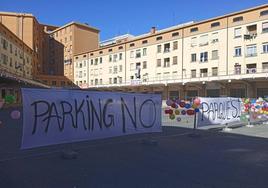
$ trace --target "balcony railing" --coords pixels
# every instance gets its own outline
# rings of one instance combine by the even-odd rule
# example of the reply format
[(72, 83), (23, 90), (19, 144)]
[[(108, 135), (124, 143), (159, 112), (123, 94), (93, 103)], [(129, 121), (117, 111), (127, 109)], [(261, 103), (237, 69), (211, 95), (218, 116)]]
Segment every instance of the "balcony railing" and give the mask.
[(121, 83), (114, 84), (110, 84), (109, 81), (105, 82), (96, 86), (89, 86), (92, 87), (103, 87), (124, 86), (139, 85), (158, 84), (177, 83), (198, 82), (218, 80), (240, 79), (250, 78), (250, 79), (258, 77), (263, 78), (264, 78), (268, 77), (268, 69), (266, 68), (261, 69), (251, 68), (246, 68), (244, 69), (233, 69), (229, 71), (229, 75), (228, 73), (227, 76), (225, 71), (208, 71), (210, 72), (200, 74), (196, 73), (196, 75), (188, 74), (183, 74), (185, 75), (180, 74), (164, 75), (153, 77), (146, 76), (146, 78), (142, 77), (142, 75), (140, 79), (133, 79), (124, 81)]

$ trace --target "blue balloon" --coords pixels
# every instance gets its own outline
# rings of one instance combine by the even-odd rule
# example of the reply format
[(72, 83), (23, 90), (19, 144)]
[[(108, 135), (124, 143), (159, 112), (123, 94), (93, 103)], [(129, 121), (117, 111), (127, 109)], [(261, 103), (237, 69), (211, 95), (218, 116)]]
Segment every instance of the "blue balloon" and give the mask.
[(196, 113), (199, 112), (199, 108), (195, 108), (195, 111)]
[(186, 110), (187, 109), (191, 108), (191, 105), (187, 103), (185, 106)]

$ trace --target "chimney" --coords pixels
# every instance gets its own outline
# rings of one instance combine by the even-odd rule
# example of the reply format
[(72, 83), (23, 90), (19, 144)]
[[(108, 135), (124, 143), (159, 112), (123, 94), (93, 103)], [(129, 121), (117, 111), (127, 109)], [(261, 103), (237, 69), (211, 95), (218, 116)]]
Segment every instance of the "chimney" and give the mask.
[(151, 27), (150, 33), (153, 34), (157, 33), (156, 32), (156, 27)]

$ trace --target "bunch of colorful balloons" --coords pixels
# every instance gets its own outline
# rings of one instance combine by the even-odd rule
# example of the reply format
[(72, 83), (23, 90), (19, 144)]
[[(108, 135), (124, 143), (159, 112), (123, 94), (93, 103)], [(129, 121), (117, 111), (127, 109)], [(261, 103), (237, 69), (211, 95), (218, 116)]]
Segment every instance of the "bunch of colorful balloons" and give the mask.
[[(254, 119), (268, 118), (268, 102), (267, 98), (264, 99), (260, 97), (258, 99), (252, 98), (251, 99), (249, 98), (242, 99), (243, 107), (243, 112), (249, 114), (251, 114), (251, 117)], [(244, 117), (247, 117), (248, 119), (249, 115), (248, 115)]]
[(175, 119), (179, 122), (181, 121), (181, 117), (177, 117), (176, 119), (176, 116), (182, 115), (186, 115), (190, 116), (195, 115), (195, 113), (199, 112), (199, 107), (201, 103), (200, 99), (199, 98), (195, 98), (193, 102), (185, 100), (175, 99), (174, 100), (170, 99), (167, 100), (166, 103), (167, 106), (165, 110), (165, 114), (168, 115), (171, 120), (175, 120)]

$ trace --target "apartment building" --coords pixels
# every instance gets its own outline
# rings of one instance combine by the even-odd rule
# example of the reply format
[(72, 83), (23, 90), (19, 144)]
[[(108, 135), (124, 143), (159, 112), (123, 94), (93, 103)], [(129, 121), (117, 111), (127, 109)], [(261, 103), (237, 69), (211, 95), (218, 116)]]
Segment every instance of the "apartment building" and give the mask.
[(33, 53), (35, 53), (38, 60), (37, 60), (33, 70), (34, 75), (37, 74), (42, 74), (43, 71), (42, 64), (44, 60), (43, 51), (42, 52), (43, 47), (44, 33), (43, 27), (32, 14), (20, 13), (4, 12), (0, 12), (0, 22), (4, 25), (29, 47), (33, 50)]
[(199, 96), (219, 96), (252, 97), (268, 95), (268, 4), (198, 22), (192, 22), (157, 31), (153, 27), (150, 32), (146, 34), (132, 38), (126, 41), (120, 41), (115, 44), (105, 45), (95, 50), (89, 50), (88, 52), (76, 54), (74, 71), (75, 75), (74, 83), (83, 88), (91, 88), (103, 90), (115, 90), (135, 92), (146, 92), (161, 93), (163, 98), (167, 98), (177, 96), (184, 98)]
[(45, 65), (46, 74), (53, 75), (55, 70), (49, 65), (53, 65), (56, 62), (64, 62), (62, 73), (66, 77), (73, 82), (74, 77), (73, 74), (73, 55), (77, 53), (83, 53), (89, 50), (97, 49), (99, 46), (99, 30), (95, 28), (89, 26), (89, 25), (76, 22), (71, 22), (67, 24), (52, 31), (48, 32), (49, 36), (49, 59)]
[(35, 54), (33, 53), (32, 49), (25, 44), (15, 35), (7, 29), (4, 25), (0, 23), (0, 57), (1, 55), (0, 62), (0, 68), (2, 72), (5, 71), (3, 72), (9, 73), (15, 76), (22, 77), (29, 79), (33, 79), (33, 65), (36, 60)]
[(6, 27), (0, 23), (0, 86), (1, 84), (0, 91), (0, 100), (4, 98), (7, 95), (12, 95), (16, 96), (16, 103), (21, 103), (20, 88), (22, 86), (26, 86), (33, 85), (39, 87), (46, 87), (42, 84), (33, 80), (33, 74), (34, 64), (36, 63), (37, 59), (36, 55), (30, 47), (28, 46), (18, 37)]
[(33, 14), (23, 13), (0, 12), (0, 22), (4, 25), (28, 46), (32, 49), (34, 54), (36, 54), (37, 62), (36, 60), (33, 69), (33, 74), (34, 78), (48, 84), (53, 84), (53, 86), (61, 86), (60, 83), (65, 83), (64, 86), (69, 85), (70, 81), (73, 81), (73, 54), (78, 53), (82, 53), (86, 51), (95, 49), (99, 47), (99, 30), (88, 25), (75, 22), (71, 22), (61, 27), (44, 24), (40, 24)]

